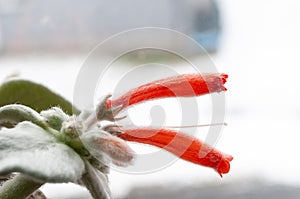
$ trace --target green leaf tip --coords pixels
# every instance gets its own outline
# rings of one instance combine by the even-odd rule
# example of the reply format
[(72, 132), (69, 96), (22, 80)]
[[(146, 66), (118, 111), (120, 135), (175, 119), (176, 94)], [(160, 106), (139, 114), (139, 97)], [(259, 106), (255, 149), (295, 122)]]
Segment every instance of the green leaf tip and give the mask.
[(13, 104), (9, 105), (6, 105), (2, 107), (0, 107), (0, 127), (3, 126), (10, 128), (11, 126), (11, 128), (17, 124), (24, 121), (30, 121), (35, 124), (43, 128), (43, 129), (47, 129), (47, 124), (42, 116), (41, 116), (34, 110), (26, 106), (18, 104)]
[(53, 107), (59, 107), (66, 113), (70, 115), (80, 113), (77, 109), (72, 106), (72, 104), (61, 96), (55, 93), (46, 87), (42, 85), (28, 80), (16, 79), (12, 79), (2, 83), (0, 86), (0, 106), (11, 104), (22, 104), (30, 107), (38, 112), (49, 109)]

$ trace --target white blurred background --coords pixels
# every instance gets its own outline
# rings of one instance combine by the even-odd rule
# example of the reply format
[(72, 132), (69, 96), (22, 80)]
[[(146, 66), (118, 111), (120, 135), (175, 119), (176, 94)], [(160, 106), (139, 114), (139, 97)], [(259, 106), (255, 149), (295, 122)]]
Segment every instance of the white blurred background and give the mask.
[[(265, 187), (277, 184), (284, 186), (300, 187), (300, 160), (297, 155), (300, 150), (299, 140), (300, 126), (300, 96), (299, 92), (300, 80), (299, 76), (300, 28), (300, 2), (295, 0), (280, 1), (276, 0), (243, 0), (239, 1), (231, 0), (217, 0), (216, 4), (219, 11), (219, 25), (215, 26), (209, 34), (213, 35), (217, 32), (218, 37), (213, 36), (214, 42), (207, 44), (211, 57), (220, 72), (229, 74), (226, 96), (227, 102), (226, 121), (229, 125), (224, 127), (221, 138), (215, 147), (234, 156), (230, 172), (221, 179), (215, 172), (210, 169), (179, 160), (165, 169), (152, 173), (141, 175), (126, 174), (112, 170), (109, 176), (112, 191), (117, 198), (124, 198), (133, 188), (150, 186), (177, 189), (173, 187), (198, 188), (212, 186), (233, 185), (229, 191), (241, 193), (250, 187), (262, 183)], [(148, 26), (166, 27), (180, 31), (193, 37), (202, 31), (200, 24), (198, 29), (189, 24), (185, 26), (185, 18), (191, 1), (177, 2), (161, 1), (146, 2), (142, 5), (137, 3), (136, 7), (127, 5), (121, 15), (129, 17), (122, 21), (119, 17), (118, 13), (121, 2), (108, 3), (85, 2), (84, 8), (80, 9), (78, 5), (66, 0), (59, 4), (52, 4), (48, 0), (49, 10), (42, 6), (42, 10), (37, 9), (37, 1), (20, 2), (16, 0), (11, 3), (0, 1), (0, 79), (4, 80), (6, 76), (17, 73), (23, 77), (46, 85), (69, 100), (73, 100), (73, 91), (77, 75), (85, 59), (92, 48), (110, 35), (130, 28)], [(88, 198), (86, 190), (74, 185), (45, 185), (42, 189), (48, 197), (57, 199), (70, 198)], [(96, 7), (91, 16), (83, 19), (75, 18), (88, 11), (93, 3), (101, 9), (101, 5), (111, 9), (102, 14), (106, 20), (96, 18), (87, 25), (93, 14), (98, 17)], [(35, 7), (36, 12), (18, 20), (16, 18), (22, 16), (22, 10)], [(66, 9), (66, 13), (60, 20), (55, 13)], [(38, 26), (42, 26), (43, 30), (47, 36), (42, 36)], [(150, 13), (140, 11), (147, 8), (152, 9)], [(36, 38), (30, 34), (30, 30), (38, 34)], [(186, 5), (181, 13), (180, 4)], [(201, 54), (194, 59), (203, 59)], [(135, 14), (130, 16), (131, 8)], [(13, 22), (17, 27), (8, 25)], [(45, 42), (48, 36), (51, 42)], [(137, 20), (141, 16), (141, 21)]]

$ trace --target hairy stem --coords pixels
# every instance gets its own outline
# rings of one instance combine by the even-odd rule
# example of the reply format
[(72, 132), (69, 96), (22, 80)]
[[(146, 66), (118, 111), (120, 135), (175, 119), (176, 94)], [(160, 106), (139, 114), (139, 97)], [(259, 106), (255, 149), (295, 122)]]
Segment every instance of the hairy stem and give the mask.
[(90, 163), (86, 161), (86, 172), (82, 177), (82, 181), (93, 197), (95, 199), (112, 199), (110, 190), (108, 185), (107, 178), (102, 172), (98, 171), (90, 165)]
[(22, 174), (21, 174), (5, 182), (0, 188), (0, 198), (3, 199), (24, 199), (39, 188), (41, 186), (45, 183), (41, 182), (39, 182), (33, 179)]

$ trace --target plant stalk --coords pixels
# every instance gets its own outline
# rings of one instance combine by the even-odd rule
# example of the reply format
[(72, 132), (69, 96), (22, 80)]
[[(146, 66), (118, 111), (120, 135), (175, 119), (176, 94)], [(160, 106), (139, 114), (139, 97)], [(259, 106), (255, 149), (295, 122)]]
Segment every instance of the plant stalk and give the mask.
[(110, 190), (108, 184), (106, 176), (101, 172), (92, 167), (89, 162), (85, 161), (86, 169), (87, 172), (82, 176), (82, 181), (93, 197), (95, 199), (112, 199)]
[(22, 174), (20, 174), (15, 177), (7, 181), (1, 186), (0, 187), (0, 198), (3, 199), (24, 199), (34, 192), (41, 186), (45, 183), (34, 180), (33, 179)]

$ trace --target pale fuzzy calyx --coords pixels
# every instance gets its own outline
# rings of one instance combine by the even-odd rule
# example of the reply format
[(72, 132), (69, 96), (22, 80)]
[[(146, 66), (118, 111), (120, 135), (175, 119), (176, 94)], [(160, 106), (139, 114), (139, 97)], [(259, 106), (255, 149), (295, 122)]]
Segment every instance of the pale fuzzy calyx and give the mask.
[(131, 165), (135, 157), (135, 153), (134, 152), (128, 145), (125, 141), (102, 130), (95, 130), (86, 133), (81, 136), (80, 138), (85, 145), (85, 146), (89, 151), (92, 155), (105, 164), (107, 164), (109, 160), (110, 161), (116, 165), (119, 166), (126, 166)]

